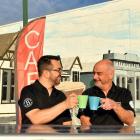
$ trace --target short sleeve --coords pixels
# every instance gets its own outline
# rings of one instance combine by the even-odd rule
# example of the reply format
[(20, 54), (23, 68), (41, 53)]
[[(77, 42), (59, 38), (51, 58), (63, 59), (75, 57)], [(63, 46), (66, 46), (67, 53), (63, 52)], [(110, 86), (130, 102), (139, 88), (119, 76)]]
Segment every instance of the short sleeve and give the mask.
[(127, 89), (125, 89), (125, 91), (123, 93), (123, 101), (121, 103), (122, 107), (127, 110), (132, 110), (130, 111), (134, 112), (134, 117), (135, 115), (134, 106), (134, 102), (133, 101), (131, 92)]
[(26, 87), (22, 89), (20, 98), (18, 102), (19, 105), (22, 113), (25, 114), (30, 111), (34, 109), (38, 108), (37, 102), (35, 96), (35, 95), (29, 86)]

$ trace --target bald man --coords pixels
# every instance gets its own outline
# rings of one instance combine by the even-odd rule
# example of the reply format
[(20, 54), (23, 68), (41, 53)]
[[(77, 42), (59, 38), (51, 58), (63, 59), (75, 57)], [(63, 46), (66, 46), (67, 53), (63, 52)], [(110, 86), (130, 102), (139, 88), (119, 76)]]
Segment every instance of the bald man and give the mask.
[(88, 89), (82, 94), (92, 96), (96, 96), (100, 97), (101, 101), (100, 99), (101, 106), (98, 110), (94, 111), (92, 111), (89, 109), (89, 105), (87, 105), (87, 108), (83, 111), (85, 112), (80, 112), (79, 115), (82, 125), (122, 125), (126, 124), (128, 125), (132, 125), (134, 121), (135, 112), (134, 111), (133, 105), (132, 96), (129, 90), (127, 89), (116, 86), (115, 85), (113, 82), (114, 70), (115, 72), (113, 64), (110, 60), (105, 59), (96, 63), (93, 69), (93, 77), (95, 84), (95, 86)]

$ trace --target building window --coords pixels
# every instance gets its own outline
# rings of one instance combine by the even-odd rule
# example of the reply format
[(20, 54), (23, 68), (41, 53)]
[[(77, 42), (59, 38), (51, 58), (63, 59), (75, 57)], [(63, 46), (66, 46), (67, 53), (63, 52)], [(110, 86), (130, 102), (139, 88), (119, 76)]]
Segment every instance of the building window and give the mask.
[(140, 86), (139, 88), (140, 83), (140, 79), (138, 77), (136, 80), (136, 99), (139, 100), (140, 100)]
[(117, 78), (117, 82), (116, 83), (118, 87), (120, 85), (120, 81), (118, 76)]
[(1, 88), (2, 92), (2, 98), (1, 103), (15, 103), (15, 96), (14, 91), (15, 87), (14, 82), (14, 71), (12, 70), (3, 70), (2, 79), (2, 90)]
[(66, 81), (70, 81), (70, 80), (69, 76), (62, 76), (61, 79), (62, 82)]
[(126, 88), (125, 87), (125, 77), (122, 77), (122, 87)]
[(73, 71), (72, 74), (72, 81), (74, 82), (78, 82), (80, 78), (80, 72), (78, 71)]

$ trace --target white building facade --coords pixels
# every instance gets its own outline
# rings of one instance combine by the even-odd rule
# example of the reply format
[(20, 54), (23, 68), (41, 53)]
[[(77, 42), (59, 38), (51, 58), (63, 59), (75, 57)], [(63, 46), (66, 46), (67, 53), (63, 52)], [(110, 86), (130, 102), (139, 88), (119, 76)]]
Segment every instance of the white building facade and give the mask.
[(140, 108), (140, 57), (138, 55), (125, 53), (125, 54), (112, 53), (108, 53), (103, 55), (103, 59), (108, 59), (112, 60), (113, 64), (114, 64), (115, 70), (114, 83), (119, 86), (122, 87), (128, 88), (131, 92), (133, 97), (135, 108), (136, 110)]

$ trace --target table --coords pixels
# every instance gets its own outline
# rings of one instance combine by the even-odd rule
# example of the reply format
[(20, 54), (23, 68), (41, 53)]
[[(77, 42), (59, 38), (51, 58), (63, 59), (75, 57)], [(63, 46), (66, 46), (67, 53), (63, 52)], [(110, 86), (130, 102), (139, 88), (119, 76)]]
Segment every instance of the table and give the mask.
[(12, 124), (0, 124), (0, 139), (2, 138), (7, 140), (7, 139), (11, 140), (11, 138), (16, 140), (17, 139), (22, 139), (26, 140), (30, 139), (37, 140), (64, 140), (95, 140), (93, 139), (100, 140), (118, 140), (116, 139), (123, 140), (140, 140), (140, 126), (90, 126), (92, 127), (86, 126), (72, 126), (52, 125), (25, 125), (20, 128), (16, 125)]

